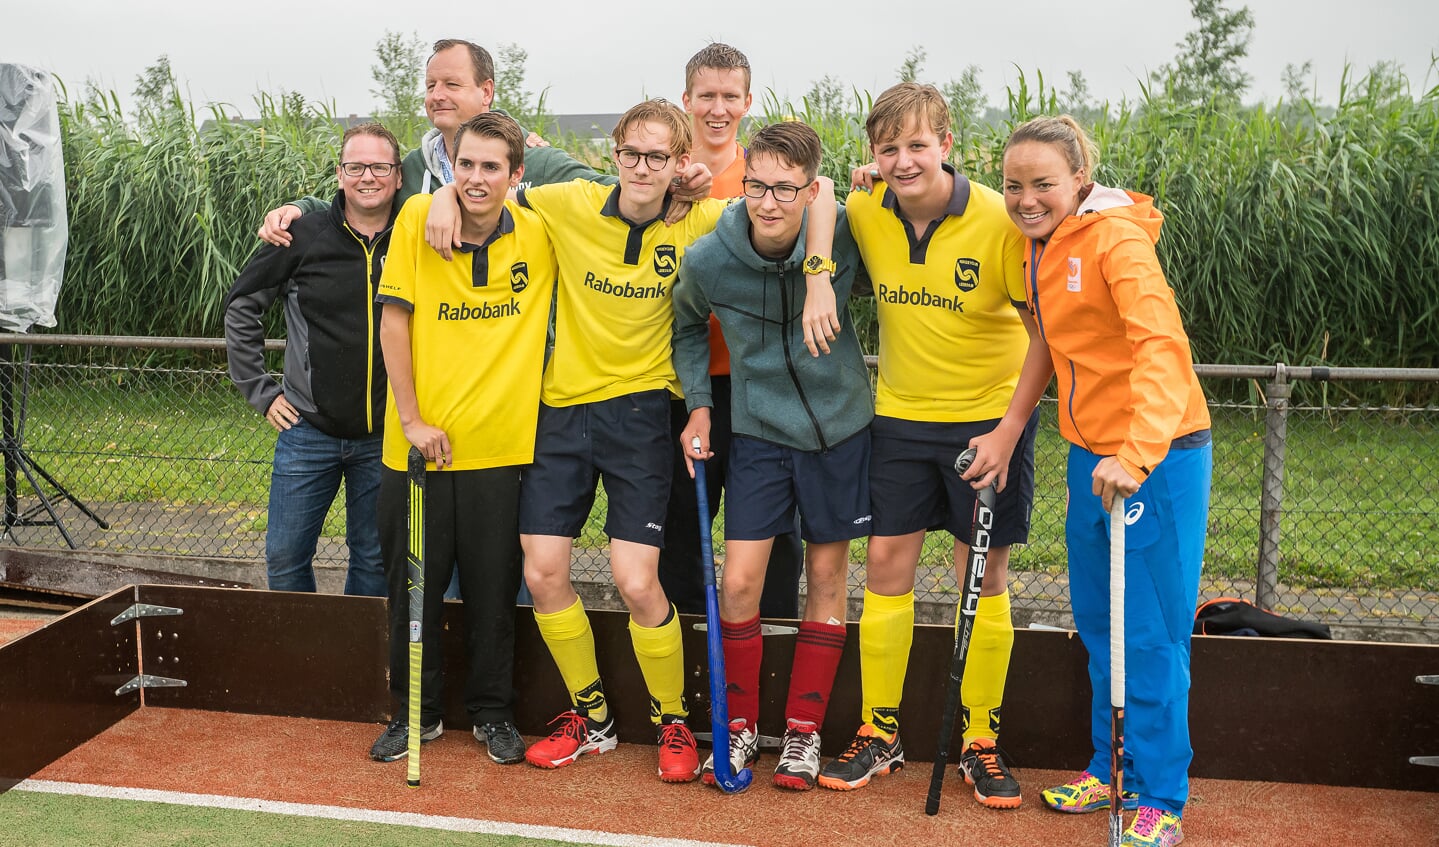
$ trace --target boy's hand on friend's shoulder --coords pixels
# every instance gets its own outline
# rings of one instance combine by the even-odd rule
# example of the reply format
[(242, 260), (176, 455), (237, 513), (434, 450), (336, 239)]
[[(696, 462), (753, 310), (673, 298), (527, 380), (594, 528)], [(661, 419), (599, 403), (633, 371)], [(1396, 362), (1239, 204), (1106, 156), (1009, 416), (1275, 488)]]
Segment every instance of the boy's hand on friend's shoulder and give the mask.
[(425, 222), (425, 241), (446, 261), (452, 261), (452, 250), (460, 246), (460, 224), (461, 220), (457, 187), (452, 183), (436, 189), (433, 193), (433, 199)]
[(880, 181), (880, 175), (876, 163), (872, 162), (851, 169), (851, 191), (856, 190), (871, 193), (876, 183)]
[(688, 214), (694, 203), (707, 199), (710, 195), (713, 181), (713, 176), (708, 167), (702, 163), (692, 161), (687, 167), (679, 172), (672, 182), (669, 189), (672, 199), (665, 221), (666, 225), (672, 225), (680, 221)]
[(292, 222), (302, 216), (302, 210), (294, 204), (286, 204), (267, 212), (257, 235), (260, 239), (274, 246), (281, 247), (290, 247), (292, 236), (288, 229)]

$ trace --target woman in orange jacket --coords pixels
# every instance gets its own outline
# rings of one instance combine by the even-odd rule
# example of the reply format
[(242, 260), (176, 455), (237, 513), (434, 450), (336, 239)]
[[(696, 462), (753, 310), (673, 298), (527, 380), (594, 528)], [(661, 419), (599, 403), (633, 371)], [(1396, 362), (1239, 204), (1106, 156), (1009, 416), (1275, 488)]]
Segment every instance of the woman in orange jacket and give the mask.
[(1188, 768), (1192, 758), (1187, 717), (1191, 628), (1203, 553), (1212, 466), (1210, 421), (1176, 303), (1154, 251), (1163, 219), (1149, 197), (1093, 183), (1094, 147), (1072, 117), (1036, 118), (1015, 129), (1004, 153), (1004, 191), (1008, 212), (1028, 241), (1025, 252), (1027, 301), (1051, 354), (1059, 383), (1060, 431), (1070, 443), (1066, 529), (1073, 619), (1090, 656), (1092, 760), (1075, 781), (1043, 791), (1044, 803), (1062, 812), (1088, 812), (1110, 807), (1106, 774), (1110, 753), (1108, 693), (1109, 689), (1108, 510), (1114, 496), (1125, 502), (1125, 642), (1127, 675), (1125, 761), (1125, 806), (1140, 812), (1124, 835), (1123, 844), (1168, 847), (1182, 840), (1181, 816), (1188, 794)]

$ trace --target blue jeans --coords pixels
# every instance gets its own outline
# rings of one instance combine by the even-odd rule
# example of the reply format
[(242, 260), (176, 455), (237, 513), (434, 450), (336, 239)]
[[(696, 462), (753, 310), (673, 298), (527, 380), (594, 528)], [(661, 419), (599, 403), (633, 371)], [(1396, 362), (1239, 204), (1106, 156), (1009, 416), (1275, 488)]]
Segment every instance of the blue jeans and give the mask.
[(331, 437), (303, 420), (278, 435), (272, 467), (266, 545), (268, 587), (273, 590), (312, 592), (316, 590), (312, 561), (325, 518), (344, 478), (346, 491), (347, 540), (350, 558), (344, 593), (353, 595), (386, 596), (386, 582), (380, 549), (376, 507), (381, 473), (381, 434), (356, 440)]

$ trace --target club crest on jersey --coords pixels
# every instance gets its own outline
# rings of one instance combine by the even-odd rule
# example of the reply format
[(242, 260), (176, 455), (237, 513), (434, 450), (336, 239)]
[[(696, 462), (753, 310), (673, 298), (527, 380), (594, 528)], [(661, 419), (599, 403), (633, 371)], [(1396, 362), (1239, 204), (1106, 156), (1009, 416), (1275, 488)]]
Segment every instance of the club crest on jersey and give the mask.
[(1071, 292), (1077, 292), (1081, 291), (1081, 261), (1079, 258), (1071, 257), (1067, 261), (1068, 272), (1067, 279), (1067, 290)]
[(514, 293), (519, 293), (525, 290), (529, 284), (527, 262), (521, 261), (512, 265), (510, 272), (511, 287)]
[(656, 246), (654, 258), (654, 270), (660, 277), (668, 277), (675, 273), (677, 266), (676, 251), (674, 245), (662, 244)]
[(979, 283), (980, 264), (978, 260), (962, 257), (956, 260), (955, 273), (955, 283), (958, 289), (965, 292), (973, 291)]

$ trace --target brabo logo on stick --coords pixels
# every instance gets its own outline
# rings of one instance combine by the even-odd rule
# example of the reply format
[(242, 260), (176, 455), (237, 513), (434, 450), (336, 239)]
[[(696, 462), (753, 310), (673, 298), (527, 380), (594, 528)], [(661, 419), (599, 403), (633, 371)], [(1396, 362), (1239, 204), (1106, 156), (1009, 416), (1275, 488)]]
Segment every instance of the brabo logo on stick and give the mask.
[(977, 512), (971, 547), (971, 554), (973, 563), (969, 577), (969, 590), (963, 594), (964, 605), (960, 614), (973, 616), (977, 610), (977, 606), (987, 563), (987, 556), (990, 546), (990, 534), (994, 515), (993, 510), (982, 504), (977, 504)]

